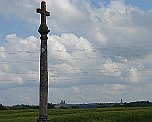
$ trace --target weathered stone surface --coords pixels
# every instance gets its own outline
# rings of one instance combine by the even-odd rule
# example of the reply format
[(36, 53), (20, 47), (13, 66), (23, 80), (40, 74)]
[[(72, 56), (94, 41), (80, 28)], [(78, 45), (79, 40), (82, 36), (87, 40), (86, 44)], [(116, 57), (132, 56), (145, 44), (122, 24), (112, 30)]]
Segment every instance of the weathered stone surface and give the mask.
[(40, 122), (48, 122), (48, 69), (47, 52), (47, 38), (48, 40), (47, 34), (51, 31), (49, 30), (48, 29), (48, 28), (46, 24), (46, 16), (49, 16), (50, 14), (50, 13), (46, 11), (46, 4), (43, 0), (41, 3), (41, 9), (37, 9), (37, 13), (40, 13), (41, 15), (41, 23), (39, 28), (38, 31), (41, 35), (40, 40), (41, 38), (41, 44), (40, 61), (40, 93), (39, 110), (39, 117), (37, 121)]

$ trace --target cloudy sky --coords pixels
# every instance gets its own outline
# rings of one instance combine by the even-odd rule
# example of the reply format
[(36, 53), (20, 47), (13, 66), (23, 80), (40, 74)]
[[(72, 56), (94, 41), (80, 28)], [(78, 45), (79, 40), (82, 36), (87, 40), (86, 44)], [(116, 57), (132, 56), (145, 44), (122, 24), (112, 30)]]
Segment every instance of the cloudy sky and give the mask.
[[(152, 21), (152, 0), (46, 0), (47, 4), (47, 10), (51, 12), (51, 16), (47, 18), (48, 27), (51, 31), (48, 36), (49, 37), (48, 41), (49, 87), (49, 102), (59, 103), (61, 99), (65, 100), (69, 103), (107, 102), (119, 102), (122, 98), (125, 102), (140, 100), (148, 100), (152, 101)], [(38, 104), (39, 94), (39, 63), (40, 43), (39, 34), (37, 30), (39, 26), (40, 15), (36, 13), (36, 8), (39, 8), (41, 0), (0, 0), (0, 102), (5, 105), (22, 104)]]

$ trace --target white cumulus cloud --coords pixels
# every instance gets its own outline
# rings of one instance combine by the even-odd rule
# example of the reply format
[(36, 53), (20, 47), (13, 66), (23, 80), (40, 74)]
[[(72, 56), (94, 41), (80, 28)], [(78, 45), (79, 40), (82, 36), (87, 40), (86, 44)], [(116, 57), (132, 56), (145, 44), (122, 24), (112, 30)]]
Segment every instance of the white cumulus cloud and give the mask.
[[(88, 102), (93, 101), (98, 101), (102, 96), (105, 101), (115, 101), (125, 95), (130, 100), (134, 97), (139, 96), (144, 99), (148, 98), (144, 93), (150, 93), (151, 80), (152, 76), (152, 45), (151, 41), (152, 37), (152, 21), (151, 23), (152, 15), (152, 10), (145, 11), (133, 6), (125, 4), (124, 0), (117, 0), (111, 1), (106, 7), (102, 4), (98, 7), (92, 6), (90, 1), (74, 0), (47, 0), (47, 10), (51, 12), (51, 17), (47, 18), (48, 26), (51, 30), (48, 40), (49, 83), (52, 94), (58, 93), (58, 96), (51, 96), (55, 100), (63, 99), (63, 96), (72, 103), (72, 99), (78, 102), (84, 101)], [(39, 63), (40, 41), (37, 37), (31, 36), (25, 38), (19, 37), (15, 34), (7, 34), (6, 36), (5, 43), (0, 45), (0, 89), (4, 89), (22, 87), (37, 87), (39, 82)], [(40, 6), (39, 1), (35, 0), (16, 0), (10, 1), (6, 0), (2, 0), (0, 6), (0, 16), (6, 17), (9, 21), (13, 17), (22, 22), (31, 23), (35, 26), (39, 24), (39, 15), (36, 15), (35, 9)], [(26, 101), (31, 102), (31, 97), (27, 95), (21, 95)], [(136, 94), (131, 96), (125, 94), (131, 94), (132, 92)], [(144, 86), (143, 94), (141, 91), (143, 85)], [(5, 96), (4, 98), (0, 98), (0, 100), (6, 100)], [(8, 2), (10, 3), (8, 7)], [(15, 101), (12, 97), (11, 99)]]

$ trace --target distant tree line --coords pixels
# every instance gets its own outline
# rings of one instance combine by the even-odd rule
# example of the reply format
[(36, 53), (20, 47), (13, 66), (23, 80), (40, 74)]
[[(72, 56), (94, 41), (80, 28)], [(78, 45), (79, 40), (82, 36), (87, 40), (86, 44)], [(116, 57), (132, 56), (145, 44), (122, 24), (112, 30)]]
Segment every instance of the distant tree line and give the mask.
[[(125, 103), (96, 103), (92, 105), (93, 104), (78, 104), (76, 105), (77, 104), (70, 105), (69, 108), (67, 103), (67, 106), (62, 106), (58, 109), (72, 109), (87, 108), (97, 108), (112, 107), (143, 107), (152, 106), (152, 102), (146, 101), (135, 101), (137, 102), (132, 102), (128, 103), (124, 102)], [(24, 104), (9, 106), (5, 106), (1, 104), (0, 105), (0, 110), (11, 110), (26, 109), (39, 109), (39, 106), (37, 105), (30, 105)], [(56, 104), (48, 103), (48, 109), (55, 109)]]
[(126, 103), (128, 102), (120, 103), (100, 103), (98, 104), (98, 108), (109, 107), (143, 107), (152, 106), (152, 102), (148, 101), (135, 101), (137, 102), (132, 102)]
[[(37, 105), (33, 105), (21, 104), (10, 106), (5, 106), (1, 104), (0, 105), (0, 110), (12, 110), (25, 109), (39, 109), (39, 106)], [(51, 109), (55, 108), (54, 105), (55, 104), (49, 103), (48, 104), (48, 108)]]
[(126, 103), (126, 102), (122, 104), (114, 104), (114, 107), (122, 107), (120, 106), (127, 107), (143, 107), (152, 106), (152, 102), (146, 101), (138, 101), (134, 102)]

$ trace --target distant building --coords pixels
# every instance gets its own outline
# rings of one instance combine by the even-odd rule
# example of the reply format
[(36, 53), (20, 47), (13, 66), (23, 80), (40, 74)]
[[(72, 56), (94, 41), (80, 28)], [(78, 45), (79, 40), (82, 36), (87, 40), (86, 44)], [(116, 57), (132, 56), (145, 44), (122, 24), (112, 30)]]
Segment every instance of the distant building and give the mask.
[(60, 103), (55, 105), (55, 108), (97, 108), (98, 106), (98, 104), (96, 103), (82, 104), (68, 104), (64, 101), (66, 100), (61, 100), (61, 102)]
[(61, 100), (61, 102), (60, 103), (55, 105), (55, 108), (67, 108), (68, 106), (66, 102), (64, 101), (66, 100)]
[(121, 105), (125, 105), (123, 103), (123, 99), (121, 99), (120, 104)]

